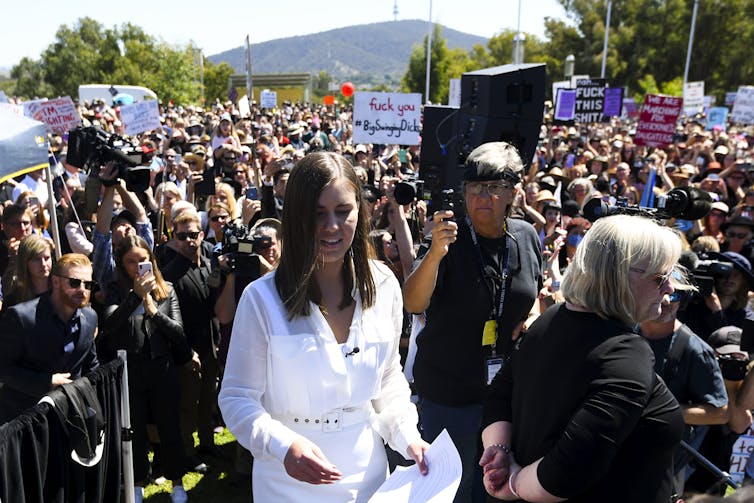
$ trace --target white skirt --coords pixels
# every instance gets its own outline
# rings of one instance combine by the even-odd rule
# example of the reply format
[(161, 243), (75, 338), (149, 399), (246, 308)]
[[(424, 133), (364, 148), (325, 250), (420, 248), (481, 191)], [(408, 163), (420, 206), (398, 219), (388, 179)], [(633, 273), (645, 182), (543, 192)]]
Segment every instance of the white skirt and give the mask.
[(283, 465), (276, 459), (270, 458), (254, 459), (252, 478), (254, 503), (296, 502), (309, 503), (326, 503), (367, 502), (387, 477), (388, 467), (385, 449), (382, 439), (367, 421), (344, 428), (336, 432), (326, 432), (308, 429), (293, 429), (313, 442), (321, 449), (327, 459), (341, 471), (343, 478), (332, 484), (314, 485), (296, 480), (288, 475)]

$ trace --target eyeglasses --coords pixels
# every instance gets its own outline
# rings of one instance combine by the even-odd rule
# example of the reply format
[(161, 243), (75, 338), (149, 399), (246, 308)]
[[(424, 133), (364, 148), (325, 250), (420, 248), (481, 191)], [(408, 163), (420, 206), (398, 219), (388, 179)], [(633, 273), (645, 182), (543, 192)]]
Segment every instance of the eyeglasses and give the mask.
[[(670, 281), (670, 279), (674, 271), (671, 271), (665, 274), (653, 274), (651, 277), (656, 284), (658, 289)], [(646, 270), (632, 267), (630, 267), (629, 270), (640, 274), (646, 274), (647, 272)]]
[(708, 215), (711, 217), (721, 218), (725, 218), (727, 216), (723, 213), (719, 212), (712, 212)]
[(65, 277), (67, 276), (56, 275), (63, 279), (67, 279), (69, 284), (70, 288), (77, 289), (83, 284), (85, 289), (92, 290), (96, 283), (95, 281), (88, 281), (75, 278)]
[(467, 192), (472, 195), (477, 196), (481, 195), (484, 189), (487, 193), (490, 197), (500, 197), (507, 191), (513, 189), (512, 185), (505, 183), (491, 183), (487, 184), (479, 182), (468, 182), (465, 187)]
[(728, 238), (743, 239), (748, 239), (750, 236), (750, 234), (745, 232), (739, 233), (733, 231), (729, 231), (724, 235)]
[(227, 161), (232, 161), (236, 159), (236, 157), (234, 156), (223, 156), (223, 159)]
[(217, 222), (221, 220), (225, 221), (226, 220), (229, 218), (229, 215), (215, 215), (210, 218), (210, 220), (213, 222)]
[(197, 239), (200, 233), (199, 231), (192, 231), (190, 232), (177, 232), (175, 235), (178, 240), (183, 241), (187, 239), (193, 239), (191, 240)]
[(232, 172), (236, 175), (242, 174), (245, 174), (245, 171), (241, 170), (236, 170)]

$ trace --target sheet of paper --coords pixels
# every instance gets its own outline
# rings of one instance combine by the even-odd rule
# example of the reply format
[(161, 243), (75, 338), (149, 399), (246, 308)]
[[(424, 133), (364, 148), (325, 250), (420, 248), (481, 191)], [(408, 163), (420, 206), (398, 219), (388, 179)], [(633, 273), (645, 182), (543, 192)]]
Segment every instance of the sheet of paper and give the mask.
[(416, 465), (396, 469), (370, 500), (370, 503), (438, 503), (452, 502), (454, 498), (461, 479), (462, 469), (460, 457), (447, 431), (443, 430), (431, 445), (426, 454), (428, 472), (426, 476), (421, 475)]

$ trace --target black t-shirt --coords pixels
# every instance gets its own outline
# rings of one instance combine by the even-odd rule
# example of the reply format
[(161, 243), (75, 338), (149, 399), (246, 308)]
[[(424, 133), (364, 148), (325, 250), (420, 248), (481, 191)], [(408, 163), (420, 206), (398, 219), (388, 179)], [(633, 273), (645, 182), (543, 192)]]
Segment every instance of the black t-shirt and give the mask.
[[(485, 356), (489, 354), (489, 347), (482, 348), (483, 327), (500, 300), (496, 290), (492, 296), (482, 276), (478, 259), (468, 226), (462, 220), (459, 224), (458, 238), (440, 264), (436, 285), (426, 312), (427, 324), (417, 337), (417, 353), (413, 368), (415, 384), (420, 396), (436, 403), (452, 406), (462, 406), (481, 402), (487, 390)], [(508, 219), (508, 267), (510, 275), (506, 288), (505, 299), (499, 330), (501, 336), (497, 343), (497, 353), (509, 354), (512, 344), (510, 338), (513, 329), (527, 316), (538, 293), (542, 281), (539, 240), (532, 226), (524, 221)], [(502, 253), (499, 241), (481, 239), (481, 243), (486, 267), (497, 268), (499, 276)], [(421, 250), (415, 266), (422, 260), (427, 250), (426, 246)]]
[(604, 320), (592, 313), (573, 312), (560, 304), (551, 307), (534, 323), (509, 362), (493, 381), (485, 408), (483, 427), (500, 420), (513, 422), (511, 448), (518, 463), (524, 467), (544, 457), (537, 470), (538, 480), (548, 492), (573, 502), (667, 503), (673, 491), (672, 462), (674, 449), (678, 446), (683, 432), (683, 417), (678, 403), (654, 372), (652, 351), (644, 339), (616, 321)]

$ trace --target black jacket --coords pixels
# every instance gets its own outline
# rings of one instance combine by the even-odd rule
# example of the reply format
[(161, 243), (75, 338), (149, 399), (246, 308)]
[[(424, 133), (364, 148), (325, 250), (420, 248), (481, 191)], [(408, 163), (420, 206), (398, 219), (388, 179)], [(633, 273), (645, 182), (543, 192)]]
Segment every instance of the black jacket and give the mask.
[[(141, 305), (142, 301), (131, 289), (123, 298), (116, 293), (111, 294), (106, 306), (99, 344), (101, 350), (113, 357), (117, 349), (124, 349), (131, 353), (149, 357), (153, 359), (172, 354), (180, 365), (192, 357), (184, 334), (182, 318), (175, 290), (170, 285), (168, 298), (157, 303), (157, 314), (151, 318), (142, 314), (134, 314), (135, 310)], [(110, 292), (118, 292), (114, 287)]]

